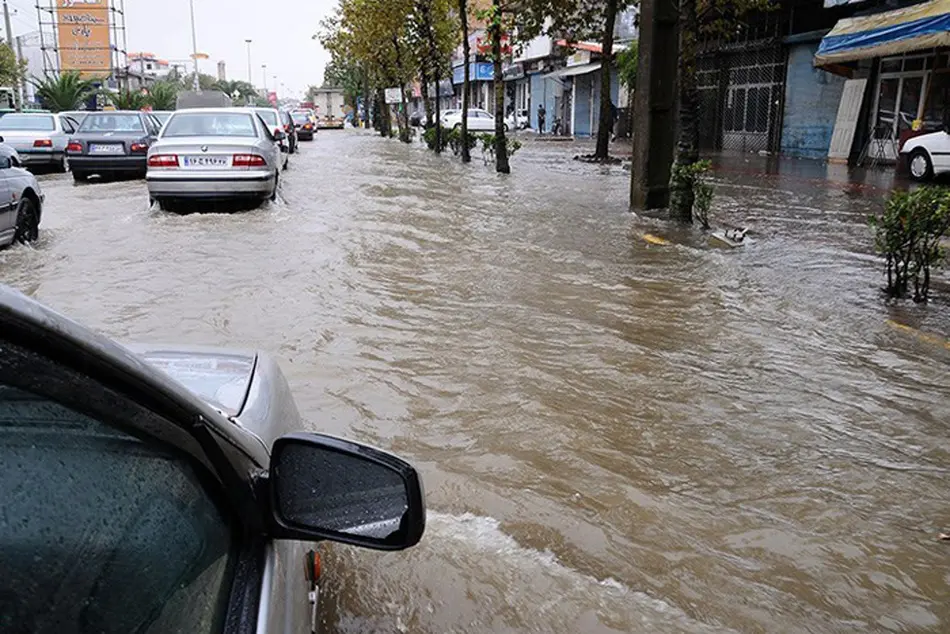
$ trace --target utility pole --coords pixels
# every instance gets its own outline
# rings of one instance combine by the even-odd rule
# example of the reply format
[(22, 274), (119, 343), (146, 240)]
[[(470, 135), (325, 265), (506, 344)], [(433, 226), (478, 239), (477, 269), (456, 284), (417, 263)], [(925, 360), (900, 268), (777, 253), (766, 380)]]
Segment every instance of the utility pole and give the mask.
[[(8, 5), (7, 0), (3, 0), (3, 7), (6, 35), (6, 43), (14, 53), (18, 67), (20, 63), (20, 57), (16, 52), (16, 48), (14, 43)], [(16, 105), (17, 110), (22, 109), (22, 95)]]
[(263, 88), (265, 95), (265, 99), (267, 95), (267, 78), (266, 71), (267, 65), (263, 63), (262, 67), (263, 83)]
[[(22, 108), (25, 103), (24, 94), (26, 78), (21, 76), (18, 81), (18, 92), (19, 102)], [(22, 43), (22, 36), (17, 36), (16, 41), (17, 45), (16, 49), (17, 55), (17, 62), (19, 66), (21, 60), (23, 60)]]
[(194, 74), (194, 78), (193, 87), (195, 92), (200, 92), (199, 74), (198, 65), (198, 56), (195, 21), (194, 4), (194, 0), (190, 0), (191, 28), (192, 32), (193, 48)]

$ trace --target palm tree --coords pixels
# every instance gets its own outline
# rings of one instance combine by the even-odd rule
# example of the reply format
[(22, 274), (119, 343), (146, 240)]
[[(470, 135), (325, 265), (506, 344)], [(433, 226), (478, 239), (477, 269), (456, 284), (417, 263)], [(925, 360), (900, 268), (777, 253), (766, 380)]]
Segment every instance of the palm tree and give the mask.
[(148, 105), (148, 97), (140, 92), (124, 90), (117, 93), (107, 93), (108, 98), (113, 105), (119, 110), (140, 110)]
[(36, 94), (44, 105), (55, 112), (76, 109), (97, 90), (91, 81), (82, 79), (78, 71), (68, 71), (59, 75), (49, 76), (42, 80), (35, 77), (31, 80), (36, 89)]
[(149, 88), (148, 104), (155, 110), (174, 110), (176, 106), (178, 88), (175, 84), (164, 81), (159, 81)]

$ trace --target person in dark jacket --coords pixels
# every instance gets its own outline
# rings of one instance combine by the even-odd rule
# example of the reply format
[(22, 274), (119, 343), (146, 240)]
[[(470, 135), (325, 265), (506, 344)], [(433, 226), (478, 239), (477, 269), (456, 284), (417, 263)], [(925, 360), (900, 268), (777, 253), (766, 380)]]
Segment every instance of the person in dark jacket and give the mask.
[(538, 133), (543, 135), (545, 127), (546, 111), (543, 103), (539, 103), (537, 111), (538, 125)]

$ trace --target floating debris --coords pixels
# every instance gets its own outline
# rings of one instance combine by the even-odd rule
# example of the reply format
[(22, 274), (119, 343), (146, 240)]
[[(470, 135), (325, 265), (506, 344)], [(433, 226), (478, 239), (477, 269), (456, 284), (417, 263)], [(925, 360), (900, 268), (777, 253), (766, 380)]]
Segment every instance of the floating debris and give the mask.
[(732, 248), (736, 248), (744, 245), (747, 232), (749, 231), (746, 227), (741, 229), (734, 229), (716, 230), (710, 235), (710, 239), (717, 244), (721, 244)]
[(645, 241), (651, 244), (658, 245), (669, 245), (670, 243), (668, 240), (652, 234), (647, 233), (642, 236)]

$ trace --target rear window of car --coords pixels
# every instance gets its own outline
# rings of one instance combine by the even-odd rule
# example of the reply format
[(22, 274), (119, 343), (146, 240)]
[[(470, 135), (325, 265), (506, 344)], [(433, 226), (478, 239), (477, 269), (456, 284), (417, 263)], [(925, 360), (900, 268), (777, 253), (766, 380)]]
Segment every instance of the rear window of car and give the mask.
[(79, 132), (145, 132), (139, 114), (122, 114), (106, 113), (104, 114), (91, 114), (86, 117), (79, 128)]
[(214, 136), (237, 137), (256, 137), (257, 133), (251, 115), (246, 113), (194, 113), (178, 113), (172, 116), (166, 124), (163, 130), (162, 137)]
[(295, 112), (291, 114), (291, 115), (295, 123), (305, 123), (309, 122), (309, 114), (302, 112)]
[(265, 110), (256, 110), (257, 114), (270, 126), (278, 126), (277, 115), (275, 111), (269, 110), (263, 109)]
[(24, 130), (53, 131), (55, 128), (54, 117), (45, 115), (35, 115), (16, 113), (11, 113), (0, 118), (0, 130)]

